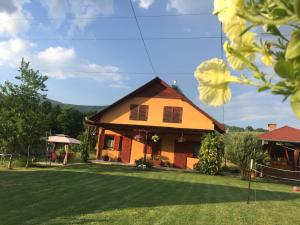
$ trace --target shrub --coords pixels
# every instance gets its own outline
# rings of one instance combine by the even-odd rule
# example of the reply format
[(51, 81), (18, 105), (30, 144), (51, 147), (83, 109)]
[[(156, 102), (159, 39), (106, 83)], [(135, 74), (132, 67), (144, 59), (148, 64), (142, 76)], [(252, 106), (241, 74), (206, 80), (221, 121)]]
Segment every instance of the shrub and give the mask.
[(153, 165), (150, 160), (146, 159), (146, 160), (144, 163), (144, 158), (140, 158), (140, 159), (135, 160), (135, 163), (138, 168), (144, 168), (142, 169), (148, 168), (152, 168), (153, 166)]
[(250, 164), (250, 160), (253, 159), (258, 163), (264, 164), (268, 162), (269, 160), (268, 154), (262, 150), (261, 144), (259, 142), (255, 134), (249, 132), (245, 132), (241, 133), (237, 132), (238, 133), (232, 133), (226, 134), (225, 141), (225, 154), (226, 158), (239, 167), (242, 177), (244, 178), (247, 176)]
[(109, 161), (109, 156), (108, 155), (104, 155), (103, 158), (104, 161)]
[(224, 149), (224, 145), (222, 136), (212, 133), (211, 134), (207, 134), (202, 141), (199, 154), (199, 162), (196, 167), (200, 172), (205, 174), (214, 175), (218, 173), (221, 167), (222, 155), (223, 157)]

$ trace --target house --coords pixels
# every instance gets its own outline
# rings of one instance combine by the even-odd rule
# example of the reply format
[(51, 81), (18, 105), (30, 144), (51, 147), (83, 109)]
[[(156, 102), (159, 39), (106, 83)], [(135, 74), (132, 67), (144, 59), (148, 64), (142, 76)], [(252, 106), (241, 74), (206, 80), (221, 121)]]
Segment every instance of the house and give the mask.
[(98, 131), (98, 142), (96, 148), (96, 158), (100, 160), (120, 161), (124, 163), (134, 164), (136, 159), (147, 158), (152, 159), (155, 163), (180, 168), (193, 169), (198, 160), (196, 156), (200, 146), (202, 136), (207, 133), (217, 131), (224, 134), (224, 126), (202, 110), (186, 97), (176, 85), (171, 86), (157, 77), (152, 80), (111, 105), (90, 118), (85, 122), (91, 126), (96, 126)]
[[(268, 124), (268, 132), (259, 135), (258, 138), (263, 141), (263, 149), (267, 150), (271, 160), (270, 164), (271, 167), (281, 169), (276, 172), (281, 171), (287, 170), (298, 171), (300, 170), (299, 158), (300, 136), (300, 130), (292, 127), (286, 126), (279, 128), (278, 129), (276, 124)], [(300, 175), (300, 173), (294, 173), (288, 174), (284, 174), (291, 178), (295, 175)], [(276, 171), (264, 171), (269, 173), (273, 173)]]

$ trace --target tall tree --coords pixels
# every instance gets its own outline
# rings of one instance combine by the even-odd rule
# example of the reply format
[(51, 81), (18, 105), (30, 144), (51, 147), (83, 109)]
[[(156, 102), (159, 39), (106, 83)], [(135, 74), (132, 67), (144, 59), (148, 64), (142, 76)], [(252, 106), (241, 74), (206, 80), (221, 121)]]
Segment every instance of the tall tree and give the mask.
[[(4, 107), (1, 107), (0, 119), (1, 123), (0, 136), (0, 144), (8, 149), (7, 150), (16, 152), (16, 151), (29, 153), (40, 141), (45, 129), (44, 116), (43, 112), (41, 109), (41, 104), (46, 97), (46, 87), (45, 82), (48, 78), (42, 75), (37, 71), (29, 68), (29, 62), (25, 62), (23, 58), (19, 69), (20, 75), (15, 77), (17, 81), (16, 84), (7, 81), (2, 85), (0, 87), (1, 105)], [(2, 134), (6, 134), (3, 137)]]

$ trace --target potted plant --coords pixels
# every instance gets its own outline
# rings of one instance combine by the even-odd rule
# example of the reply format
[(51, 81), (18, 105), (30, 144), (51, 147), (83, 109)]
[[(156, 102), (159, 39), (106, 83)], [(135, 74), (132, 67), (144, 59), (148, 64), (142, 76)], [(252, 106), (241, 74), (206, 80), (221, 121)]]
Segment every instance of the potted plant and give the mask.
[(155, 141), (155, 143), (159, 141), (160, 139), (160, 137), (156, 134), (154, 134), (151, 138), (154, 143)]

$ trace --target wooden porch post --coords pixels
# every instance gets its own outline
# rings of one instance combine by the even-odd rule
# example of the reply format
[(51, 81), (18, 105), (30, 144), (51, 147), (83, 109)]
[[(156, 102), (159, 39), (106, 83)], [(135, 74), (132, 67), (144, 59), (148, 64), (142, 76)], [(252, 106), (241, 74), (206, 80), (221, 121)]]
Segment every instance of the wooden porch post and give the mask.
[(299, 149), (297, 146), (294, 151), (294, 167), (296, 168), (294, 168), (297, 172), (298, 168), (299, 154)]
[(148, 131), (145, 132), (145, 136), (144, 151), (144, 159), (143, 160), (145, 164), (146, 161), (147, 148), (148, 140)]
[(99, 159), (100, 147), (100, 140), (102, 129), (103, 128), (98, 128), (98, 135), (96, 147), (96, 159), (98, 160)]
[(97, 145), (96, 154), (96, 158), (97, 160), (101, 160), (102, 158), (102, 150), (104, 146), (104, 142), (105, 128), (101, 127), (99, 129), (98, 136)]

